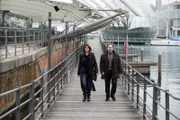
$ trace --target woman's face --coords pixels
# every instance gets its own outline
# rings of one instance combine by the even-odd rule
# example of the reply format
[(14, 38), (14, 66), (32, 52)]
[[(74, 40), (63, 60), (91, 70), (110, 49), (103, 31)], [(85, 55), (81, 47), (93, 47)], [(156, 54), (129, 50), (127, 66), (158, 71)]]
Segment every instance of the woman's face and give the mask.
[(88, 53), (89, 51), (89, 47), (87, 45), (85, 48), (85, 52)]

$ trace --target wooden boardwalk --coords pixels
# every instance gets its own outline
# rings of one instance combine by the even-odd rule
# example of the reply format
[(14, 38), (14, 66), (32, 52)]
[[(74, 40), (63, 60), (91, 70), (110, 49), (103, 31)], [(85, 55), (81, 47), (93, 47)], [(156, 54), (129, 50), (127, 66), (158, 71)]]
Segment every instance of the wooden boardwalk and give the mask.
[[(96, 82), (95, 81), (96, 91), (91, 91), (91, 101), (89, 102), (82, 102), (82, 92), (80, 86), (80, 80), (78, 76), (77, 75), (77, 69), (75, 69), (72, 73), (70, 82), (66, 85), (58, 98), (52, 106), (52, 107), (49, 112), (45, 115), (45, 120), (141, 120), (142, 116), (138, 113), (128, 97), (126, 93), (118, 81), (118, 85), (117, 90), (115, 97), (116, 95), (116, 102), (111, 99), (107, 103), (105, 100), (105, 85), (104, 80), (100, 79), (100, 75), (98, 75), (98, 78)], [(88, 41), (88, 42), (92, 47), (93, 52), (95, 53), (98, 64), (99, 66), (99, 62), (100, 56), (102, 52), (98, 38), (94, 38), (94, 39)]]

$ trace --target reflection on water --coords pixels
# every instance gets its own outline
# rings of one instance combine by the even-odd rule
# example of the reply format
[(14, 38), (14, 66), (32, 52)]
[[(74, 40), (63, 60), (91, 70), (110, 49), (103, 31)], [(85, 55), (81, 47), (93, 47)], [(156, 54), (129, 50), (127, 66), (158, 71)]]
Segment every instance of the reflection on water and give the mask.
[[(180, 47), (170, 46), (158, 46), (140, 45), (133, 45), (134, 48), (138, 48), (140, 55), (141, 48), (144, 48), (144, 61), (148, 61), (157, 62), (158, 60), (158, 55), (160, 51), (162, 54), (162, 88), (166, 90), (167, 89), (173, 95), (180, 98), (180, 56)], [(175, 99), (170, 99), (170, 110), (172, 110), (172, 112), (180, 118), (179, 107), (180, 109), (180, 101), (174, 100)], [(149, 78), (157, 83), (158, 77), (158, 71), (157, 66), (152, 66), (154, 67), (151, 67), (150, 77)], [(159, 102), (164, 106), (165, 104), (165, 96), (163, 92), (160, 93)], [(165, 113), (159, 106), (159, 112), (157, 113), (160, 113), (161, 120), (164, 120), (165, 118)], [(153, 92), (152, 87), (148, 87), (148, 92), (152, 93)], [(147, 98), (147, 102), (150, 104), (152, 104), (150, 98)], [(170, 120), (177, 120), (172, 117), (171, 116)], [(141, 95), (143, 95), (143, 92), (141, 92)], [(122, 45), (121, 48), (123, 47)]]
[[(180, 47), (168, 46), (143, 46), (144, 48), (145, 56), (145, 60), (150, 61), (158, 61), (158, 53), (161, 52), (162, 54), (162, 88), (165, 89), (169, 90), (170, 93), (177, 97), (180, 97), (180, 74), (179, 76), (180, 68)], [(170, 99), (170, 110), (172, 110), (180, 119), (179, 109), (180, 105), (180, 101), (174, 100), (175, 99)], [(156, 82), (157, 80), (158, 75), (157, 72), (157, 67), (151, 67), (151, 74), (150, 78), (155, 80)], [(161, 92), (161, 97), (159, 101), (162, 105), (165, 105), (165, 96), (163, 92)], [(164, 111), (160, 109), (159, 112), (163, 114), (161, 114), (161, 119), (164, 120), (165, 116), (165, 112), (162, 112)], [(172, 116), (171, 119), (171, 120), (175, 120)]]

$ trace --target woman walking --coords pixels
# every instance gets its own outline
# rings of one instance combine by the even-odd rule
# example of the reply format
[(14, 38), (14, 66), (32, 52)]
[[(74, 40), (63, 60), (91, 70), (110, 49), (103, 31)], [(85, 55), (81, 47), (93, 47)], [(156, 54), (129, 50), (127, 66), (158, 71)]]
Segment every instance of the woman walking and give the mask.
[(95, 56), (94, 57), (94, 53), (90, 52), (92, 51), (91, 47), (87, 44), (83, 46), (83, 52), (80, 56), (78, 68), (78, 72), (77, 73), (79, 77), (80, 75), (80, 80), (82, 92), (83, 92), (83, 100), (81, 101), (85, 102), (86, 100), (89, 101), (90, 101), (91, 92), (92, 84), (94, 76), (93, 76), (95, 71), (96, 75), (98, 74), (98, 69)]

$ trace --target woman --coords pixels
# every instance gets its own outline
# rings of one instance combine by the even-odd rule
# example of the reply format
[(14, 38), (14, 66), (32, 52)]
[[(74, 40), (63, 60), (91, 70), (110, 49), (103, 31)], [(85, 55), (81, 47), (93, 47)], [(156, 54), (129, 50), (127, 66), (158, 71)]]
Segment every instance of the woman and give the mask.
[(94, 57), (94, 53), (91, 52), (92, 49), (91, 48), (87, 43), (83, 48), (83, 52), (80, 56), (78, 68), (78, 72), (77, 73), (79, 77), (80, 75), (81, 90), (82, 88), (83, 94), (83, 100), (81, 101), (85, 102), (87, 98), (87, 101), (90, 101), (91, 91), (92, 84), (94, 76), (93, 78), (94, 73), (93, 75), (94, 69), (96, 73), (97, 76), (98, 72), (98, 69), (95, 56)]

